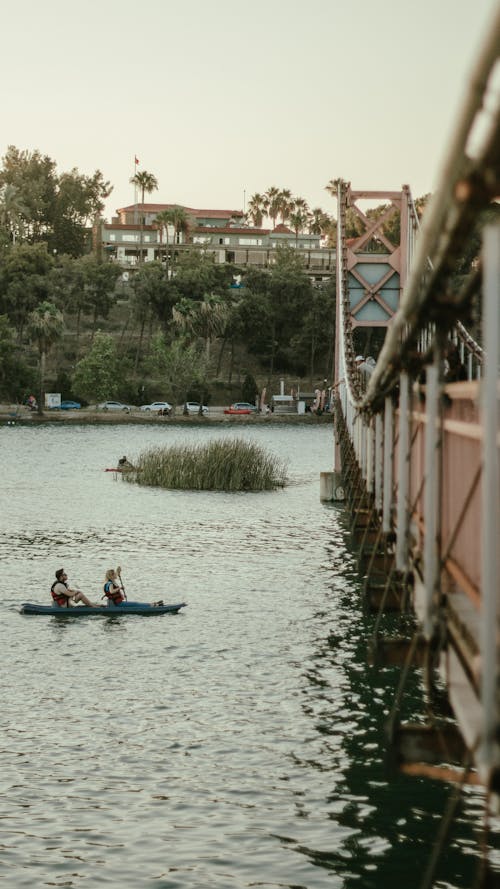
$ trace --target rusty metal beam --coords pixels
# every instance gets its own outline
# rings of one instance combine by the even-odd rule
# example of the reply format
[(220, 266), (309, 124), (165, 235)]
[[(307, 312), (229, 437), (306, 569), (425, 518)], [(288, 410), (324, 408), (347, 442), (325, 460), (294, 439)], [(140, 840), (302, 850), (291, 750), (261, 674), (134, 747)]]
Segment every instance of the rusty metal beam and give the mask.
[(394, 728), (390, 744), (390, 751), (391, 761), (399, 767), (420, 764), (462, 767), (467, 758), (468, 752), (463, 737), (457, 727), (450, 723), (431, 725), (422, 725), (407, 723), (398, 725)]
[[(370, 643), (368, 650), (368, 663), (373, 666), (405, 666), (409, 651), (412, 644), (411, 638), (403, 637), (384, 637), (379, 636)], [(422, 636), (414, 647), (413, 666), (417, 668), (421, 668), (428, 665), (429, 655), (434, 659), (434, 655), (429, 648), (429, 644)]]

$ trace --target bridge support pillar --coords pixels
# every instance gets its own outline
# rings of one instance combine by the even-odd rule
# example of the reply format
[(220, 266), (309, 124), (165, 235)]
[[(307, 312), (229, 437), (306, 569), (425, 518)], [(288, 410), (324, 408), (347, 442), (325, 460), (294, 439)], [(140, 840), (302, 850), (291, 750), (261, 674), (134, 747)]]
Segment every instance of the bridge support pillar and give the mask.
[(334, 472), (320, 472), (320, 499), (322, 502), (343, 501), (345, 498), (342, 476), (340, 472), (332, 471)]

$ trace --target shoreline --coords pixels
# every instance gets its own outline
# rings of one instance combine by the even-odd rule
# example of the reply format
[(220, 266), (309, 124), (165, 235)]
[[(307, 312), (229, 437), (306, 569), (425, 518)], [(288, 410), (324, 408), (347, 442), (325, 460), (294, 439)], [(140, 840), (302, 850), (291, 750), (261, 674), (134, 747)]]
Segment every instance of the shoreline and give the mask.
[(334, 415), (330, 413), (320, 415), (310, 414), (288, 414), (224, 415), (224, 408), (212, 408), (208, 416), (189, 415), (185, 417), (181, 412), (172, 417), (164, 417), (138, 411), (127, 413), (107, 413), (86, 409), (75, 411), (45, 410), (42, 415), (27, 410), (24, 406), (16, 410), (16, 406), (0, 405), (0, 422), (9, 425), (38, 425), (50, 423), (69, 425), (191, 425), (201, 425), (205, 426), (227, 424), (235, 425), (276, 424), (301, 424), (314, 425), (333, 424)]

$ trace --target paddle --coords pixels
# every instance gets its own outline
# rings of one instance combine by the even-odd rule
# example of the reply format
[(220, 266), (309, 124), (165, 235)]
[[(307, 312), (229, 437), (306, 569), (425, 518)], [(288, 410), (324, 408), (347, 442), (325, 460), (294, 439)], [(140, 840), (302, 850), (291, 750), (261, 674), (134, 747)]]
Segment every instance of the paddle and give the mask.
[(125, 600), (127, 600), (127, 597), (121, 574), (121, 568), (119, 565), (116, 570), (117, 575), (118, 575)]

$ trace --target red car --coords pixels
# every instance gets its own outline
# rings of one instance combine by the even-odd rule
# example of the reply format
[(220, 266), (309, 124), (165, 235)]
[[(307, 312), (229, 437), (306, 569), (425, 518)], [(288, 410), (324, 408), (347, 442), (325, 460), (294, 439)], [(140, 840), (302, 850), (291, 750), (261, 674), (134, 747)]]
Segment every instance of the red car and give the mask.
[(227, 407), (224, 411), (225, 414), (236, 415), (248, 415), (257, 412), (256, 406), (249, 403), (243, 402), (233, 403), (228, 409)]

